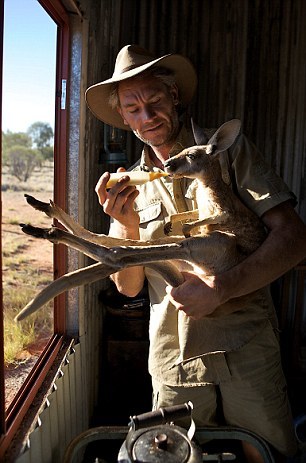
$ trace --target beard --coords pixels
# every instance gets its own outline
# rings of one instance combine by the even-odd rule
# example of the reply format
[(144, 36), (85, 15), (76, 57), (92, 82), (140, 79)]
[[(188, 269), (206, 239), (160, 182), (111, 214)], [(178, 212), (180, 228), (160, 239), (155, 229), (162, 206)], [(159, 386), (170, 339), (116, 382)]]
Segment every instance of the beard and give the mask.
[(134, 135), (145, 144), (152, 147), (158, 147), (172, 142), (176, 139), (179, 129), (179, 120), (177, 112), (173, 106), (173, 109), (170, 115), (169, 119), (170, 123), (168, 127), (167, 133), (164, 134), (159, 137), (158, 136), (156, 140), (151, 140), (147, 139), (141, 135), (138, 131), (133, 131)]

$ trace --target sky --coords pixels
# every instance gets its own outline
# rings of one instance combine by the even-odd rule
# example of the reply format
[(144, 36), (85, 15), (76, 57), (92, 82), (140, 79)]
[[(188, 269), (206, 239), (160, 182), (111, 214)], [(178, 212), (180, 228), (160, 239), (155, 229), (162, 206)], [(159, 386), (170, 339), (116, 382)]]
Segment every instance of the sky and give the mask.
[(37, 0), (4, 0), (4, 35), (3, 68), (2, 122), (2, 129), (5, 133), (8, 129), (13, 132), (26, 132), (31, 124), (38, 121), (48, 123), (54, 128), (55, 73), (56, 53), (56, 24), (47, 14)]

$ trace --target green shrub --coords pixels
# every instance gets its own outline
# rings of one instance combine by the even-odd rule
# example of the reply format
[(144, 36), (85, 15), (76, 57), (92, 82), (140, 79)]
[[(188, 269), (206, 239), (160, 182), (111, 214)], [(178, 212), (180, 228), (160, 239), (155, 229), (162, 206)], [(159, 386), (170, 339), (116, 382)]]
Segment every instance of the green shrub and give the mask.
[(41, 166), (42, 161), (42, 157), (40, 153), (36, 150), (30, 149), (23, 146), (16, 145), (10, 148), (7, 152), (7, 161), (9, 165), (10, 169), (10, 173), (14, 176), (20, 181), (26, 182), (30, 178), (36, 166)]

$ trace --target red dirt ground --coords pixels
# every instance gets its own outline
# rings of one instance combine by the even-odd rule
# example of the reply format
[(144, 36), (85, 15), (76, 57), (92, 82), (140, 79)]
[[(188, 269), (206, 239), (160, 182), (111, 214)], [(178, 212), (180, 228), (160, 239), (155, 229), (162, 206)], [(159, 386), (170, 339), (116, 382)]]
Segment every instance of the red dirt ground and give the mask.
[[(52, 246), (49, 242), (33, 238), (24, 234), (17, 223), (31, 223), (38, 226), (47, 227), (51, 226), (51, 220), (43, 214), (34, 210), (27, 204), (22, 192), (8, 191), (2, 193), (3, 208), (2, 213), (2, 225), (3, 251), (5, 251), (6, 244), (12, 240), (16, 243), (17, 241), (24, 245), (24, 251), (27, 255), (31, 255), (31, 262), (39, 269), (52, 277)], [(29, 346), (18, 354), (20, 362), (17, 366), (8, 366), (5, 370), (5, 400), (7, 408), (24, 382), (37, 360), (49, 339), (42, 336), (38, 337), (36, 342)], [(49, 200), (48, 194), (35, 193), (33, 195), (42, 200)], [(3, 279), (5, 285), (5, 273), (10, 269), (3, 268)], [(16, 283), (16, 290), (18, 290), (18, 283)], [(17, 266), (16, 273), (19, 270)]]

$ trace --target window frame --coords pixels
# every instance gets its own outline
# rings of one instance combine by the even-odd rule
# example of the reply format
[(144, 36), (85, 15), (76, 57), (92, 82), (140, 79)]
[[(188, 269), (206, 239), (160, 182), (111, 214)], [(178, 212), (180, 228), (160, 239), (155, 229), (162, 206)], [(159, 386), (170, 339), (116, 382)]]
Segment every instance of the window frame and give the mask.
[[(54, 333), (26, 380), (7, 410), (5, 410), (4, 348), (3, 306), (2, 287), (2, 274), (1, 272), (0, 287), (1, 296), (0, 301), (0, 436), (0, 461), (3, 456), (41, 386), (64, 342), (66, 327), (66, 299), (65, 294), (58, 296), (54, 302)], [(60, 0), (37, 0), (57, 26), (56, 78), (55, 101), (54, 154), (54, 201), (65, 210), (66, 204), (66, 164), (68, 116), (67, 112), (68, 100), (69, 44), (69, 18)], [(67, 251), (63, 245), (54, 246), (54, 279), (65, 273), (67, 266)], [(0, 91), (2, 96), (3, 39), (4, 15), (4, 0), (0, 0)], [(66, 80), (66, 99), (64, 108), (61, 108), (62, 86), (62, 80)], [(2, 273), (2, 254), (1, 233), (2, 223), (0, 223), (0, 261)], [(2, 134), (2, 111), (0, 111), (0, 128)], [(0, 200), (0, 212), (2, 217), (2, 204)], [(2, 154), (1, 140), (0, 136), (0, 148)], [(0, 167), (2, 157), (0, 155)]]

